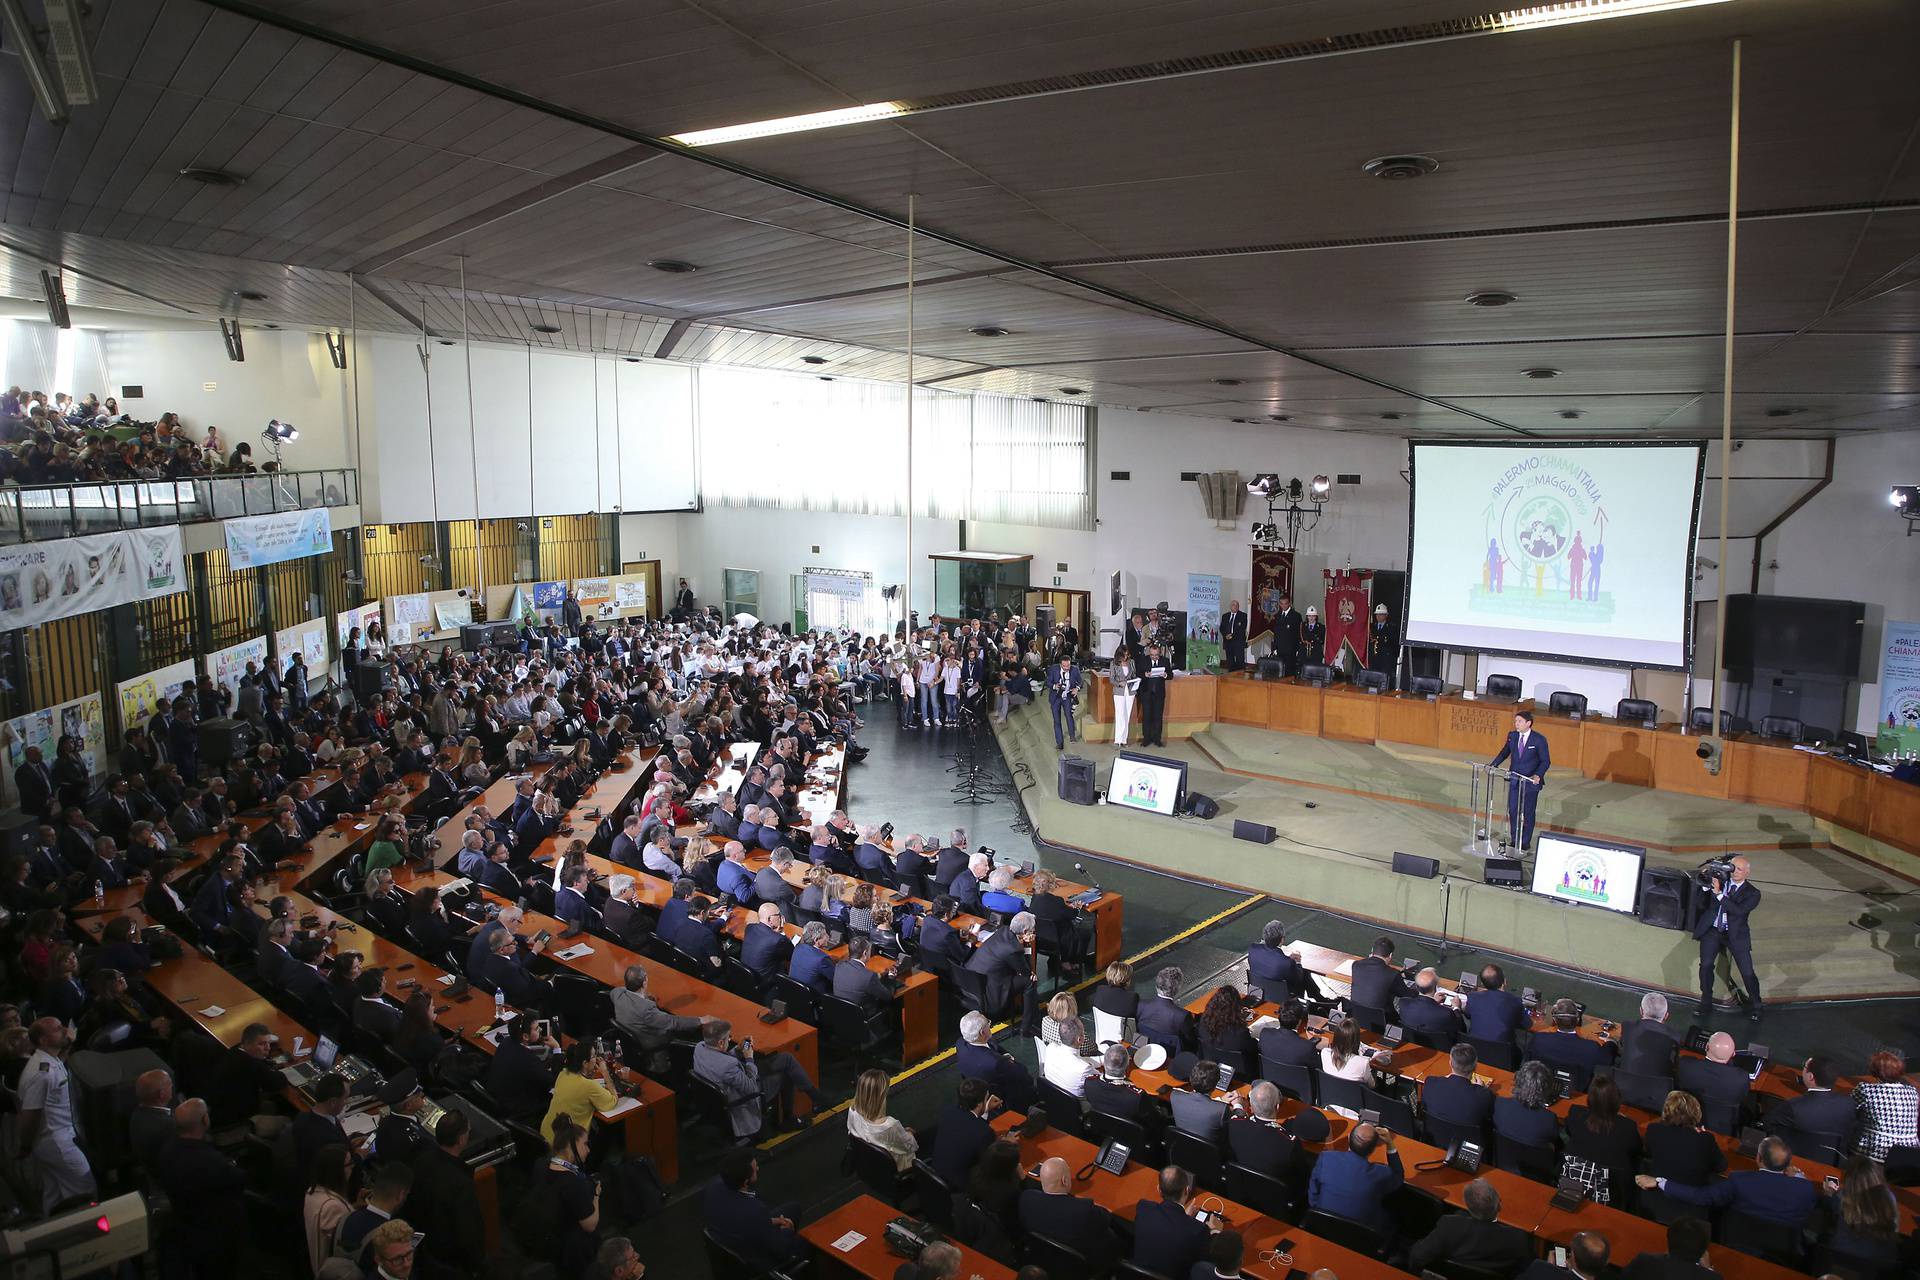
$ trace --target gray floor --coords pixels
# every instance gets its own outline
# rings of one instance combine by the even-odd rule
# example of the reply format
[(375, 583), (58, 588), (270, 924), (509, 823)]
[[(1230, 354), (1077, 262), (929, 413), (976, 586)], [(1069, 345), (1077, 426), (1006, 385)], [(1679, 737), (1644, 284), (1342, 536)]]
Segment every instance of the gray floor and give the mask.
[[(1020, 809), (1005, 795), (980, 805), (954, 804), (957, 775), (950, 771), (957, 733), (898, 730), (888, 704), (871, 705), (863, 741), (872, 755), (850, 773), (849, 810), (857, 821), (892, 821), (896, 831), (946, 835), (954, 826), (966, 827), (975, 845), (1025, 857), (1126, 895), (1123, 955), (1159, 948), (1137, 967), (1136, 980), (1144, 989), (1164, 964), (1180, 965), (1189, 992), (1243, 978), (1245, 948), (1269, 917), (1284, 920), (1293, 935), (1352, 951), (1365, 951), (1379, 930), (1329, 913), (1310, 911), (1134, 867), (1039, 847), (1023, 831)], [(1883, 1042), (1920, 1049), (1920, 1001), (1802, 1004), (1771, 1012), (1757, 1030), (1737, 1014), (1717, 1014), (1708, 1025), (1768, 1044), (1778, 1058), (1800, 1058), (1816, 1050), (1836, 1055), (1852, 1068)], [(804, 1222), (854, 1194), (854, 1181), (839, 1169), (845, 1126), (836, 1114), (816, 1128), (784, 1140), (762, 1155), (762, 1191)], [(1450, 974), (1493, 958), (1504, 965), (1513, 983), (1582, 999), (1596, 1013), (1618, 1019), (1635, 1016), (1639, 993), (1574, 971), (1556, 971), (1483, 950), (1441, 959), (1425, 940), (1399, 937), (1400, 954), (1435, 963)], [(652, 1275), (704, 1275), (698, 1213), (668, 1212), (632, 1232)], [(891, 1110), (910, 1125), (929, 1127), (951, 1097), (956, 1078), (949, 1061), (917, 1071), (894, 1087)], [(716, 1133), (689, 1131), (682, 1134), (682, 1178), (673, 1191), (675, 1203), (696, 1201), (723, 1146)], [(1011, 778), (989, 734), (981, 741), (983, 774), (1007, 793), (1033, 782)], [(826, 1048), (823, 1082), (834, 1099), (846, 1098), (856, 1068)], [(1224, 911), (1232, 914), (1166, 946), (1167, 940)], [(1007, 1045), (1018, 1055), (1032, 1052), (1016, 1040)], [(946, 1026), (942, 1043), (952, 1043), (956, 1028)], [(1087, 868), (1084, 875), (1072, 872), (1076, 857)]]

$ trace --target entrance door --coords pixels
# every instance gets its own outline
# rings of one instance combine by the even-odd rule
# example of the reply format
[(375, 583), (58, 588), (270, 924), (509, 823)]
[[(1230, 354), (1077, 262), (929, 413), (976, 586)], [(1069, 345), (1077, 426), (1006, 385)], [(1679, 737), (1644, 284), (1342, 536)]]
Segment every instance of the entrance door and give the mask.
[(1064, 625), (1070, 623), (1077, 633), (1081, 647), (1091, 647), (1095, 640), (1090, 629), (1091, 595), (1088, 591), (1064, 589), (1029, 589), (1025, 594), (1025, 614), (1030, 620), (1038, 618), (1040, 605), (1052, 606), (1056, 623)]

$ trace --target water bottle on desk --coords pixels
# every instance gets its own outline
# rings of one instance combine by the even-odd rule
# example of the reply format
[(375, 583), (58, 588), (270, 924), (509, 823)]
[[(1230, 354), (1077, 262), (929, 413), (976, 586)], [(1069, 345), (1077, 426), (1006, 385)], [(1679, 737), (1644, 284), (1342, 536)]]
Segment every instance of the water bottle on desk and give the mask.
[(94, 883), (94, 896), (97, 907), (104, 907), (105, 890), (103, 880), (96, 879)]
[(497, 1026), (505, 1021), (506, 1001), (503, 989), (497, 988), (494, 994), (495, 1012), (495, 1022)]

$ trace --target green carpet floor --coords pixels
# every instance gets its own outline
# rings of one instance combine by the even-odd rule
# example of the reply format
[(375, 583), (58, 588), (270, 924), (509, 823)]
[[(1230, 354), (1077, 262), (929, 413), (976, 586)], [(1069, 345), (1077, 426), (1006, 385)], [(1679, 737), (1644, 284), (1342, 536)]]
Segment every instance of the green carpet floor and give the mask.
[[(1481, 884), (1481, 863), (1461, 852), (1469, 827), (1465, 815), (1347, 791), (1364, 791), (1466, 807), (1465, 758), (1423, 748), (1375, 747), (1221, 725), (1156, 752), (1189, 762), (1189, 787), (1218, 799), (1222, 811), (1214, 820), (1170, 819), (1099, 805), (1083, 808), (1056, 798), (1057, 755), (1044, 706), (1019, 709), (997, 733), (1010, 764), (1029, 767), (1038, 784), (1022, 793), (1041, 835), (1049, 841), (1438, 935), (1445, 917), (1447, 936), (1684, 994), (1697, 991), (1697, 946), (1688, 934), (1652, 928), (1634, 919)], [(1570, 777), (1543, 797), (1541, 818), (1586, 830), (1678, 846), (1722, 841), (1750, 852), (1765, 901), (1753, 919), (1756, 968), (1768, 999), (1920, 993), (1920, 898), (1908, 883), (1828, 847), (1806, 847), (1825, 838), (1811, 818), (1781, 810), (1684, 797)], [(1439, 858), (1450, 877), (1428, 881), (1390, 873), (1395, 850)], [(1236, 817), (1274, 825), (1281, 838), (1267, 846), (1231, 838)], [(1102, 781), (1114, 749), (1109, 743), (1079, 743), (1071, 749), (1096, 761)], [(1692, 868), (1701, 857), (1652, 851), (1650, 865)], [(1295, 779), (1286, 783), (1226, 772), (1220, 765)]]

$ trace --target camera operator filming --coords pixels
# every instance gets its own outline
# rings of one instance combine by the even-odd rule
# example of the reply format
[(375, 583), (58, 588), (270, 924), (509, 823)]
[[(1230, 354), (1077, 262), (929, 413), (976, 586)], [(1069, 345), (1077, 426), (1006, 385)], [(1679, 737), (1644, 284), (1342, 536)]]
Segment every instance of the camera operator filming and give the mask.
[(1762, 895), (1758, 887), (1749, 882), (1750, 862), (1742, 855), (1727, 861), (1711, 860), (1697, 871), (1703, 892), (1713, 899), (1704, 905), (1693, 931), (1700, 944), (1700, 1016), (1707, 1016), (1712, 1010), (1716, 960), (1723, 949), (1729, 952), (1746, 989), (1748, 1018), (1758, 1021), (1762, 1013), (1761, 994), (1752, 961), (1748, 916), (1760, 905)]

